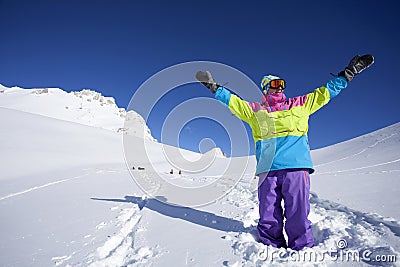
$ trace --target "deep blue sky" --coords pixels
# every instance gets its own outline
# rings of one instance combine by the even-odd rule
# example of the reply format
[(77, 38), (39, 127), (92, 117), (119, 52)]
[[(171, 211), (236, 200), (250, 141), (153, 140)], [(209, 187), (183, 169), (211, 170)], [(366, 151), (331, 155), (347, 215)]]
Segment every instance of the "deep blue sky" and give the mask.
[[(305, 94), (331, 79), (330, 72), (338, 73), (355, 54), (371, 53), (375, 56), (376, 64), (352, 81), (347, 89), (329, 104), (311, 117), (309, 135), (311, 149), (322, 147), (346, 140), (398, 122), (400, 91), (398, 84), (400, 56), (398, 50), (400, 46), (398, 7), (397, 1), (360, 0), (355, 1), (134, 1), (36, 1), (0, 0), (0, 84), (25, 88), (42, 87), (57, 87), (69, 91), (91, 88), (107, 96), (113, 96), (120, 107), (127, 107), (131, 96), (140, 85), (158, 71), (178, 63), (197, 60), (215, 61), (229, 65), (243, 72), (258, 84), (263, 75), (271, 73), (286, 78), (288, 86), (286, 92), (288, 97)], [(189, 123), (180, 136), (181, 146), (197, 151), (200, 139), (210, 137), (229, 154), (230, 148), (226, 133), (220, 125), (209, 120), (198, 119)], [(156, 138), (160, 139), (161, 125), (170, 110), (175, 106), (189, 99), (203, 96), (211, 97), (210, 93), (197, 84), (178, 88), (167, 95), (155, 109), (149, 119), (148, 124)]]

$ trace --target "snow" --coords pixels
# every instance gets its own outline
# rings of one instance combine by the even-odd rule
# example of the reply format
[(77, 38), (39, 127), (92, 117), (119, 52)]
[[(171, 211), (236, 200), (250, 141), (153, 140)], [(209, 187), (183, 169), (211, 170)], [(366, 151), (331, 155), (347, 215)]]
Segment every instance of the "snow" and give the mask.
[[(125, 132), (130, 130), (124, 128), (124, 122), (126, 118), (131, 122), (134, 128), (130, 134), (134, 134), (153, 141), (157, 141), (151, 136), (151, 133), (144, 120), (140, 115), (133, 111), (127, 111), (122, 108), (118, 108), (113, 97), (104, 97), (99, 93), (92, 90), (85, 89), (81, 91), (68, 93), (58, 88), (28, 89), (22, 89), (17, 87), (9, 88), (0, 85), (0, 94), (3, 94), (0, 98), (0, 106), (7, 108), (19, 110), (63, 120), (101, 128), (119, 132)], [(138, 130), (144, 128), (144, 134)]]
[(400, 207), (400, 165), (400, 156), (399, 152), (400, 140), (400, 122), (393, 125), (366, 135), (338, 144), (325, 148), (313, 151), (312, 154), (316, 171), (313, 180), (314, 191), (322, 198), (335, 201), (356, 209), (378, 214), (388, 217), (393, 217), (400, 220), (400, 210), (393, 207)]
[[(33, 89), (7, 88), (0, 85), (0, 158), (2, 168), (0, 178), (0, 227), (2, 234), (0, 241), (0, 266), (248, 266), (366, 266), (371, 265), (398, 266), (400, 246), (400, 220), (399, 203), (400, 177), (399, 143), (400, 123), (351, 140), (311, 152), (317, 172), (311, 176), (311, 218), (316, 247), (298, 252), (266, 246), (256, 241), (256, 226), (258, 218), (258, 202), (255, 187), (257, 180), (254, 175), (255, 157), (236, 158), (237, 161), (250, 161), (250, 165), (239, 182), (229, 193), (208, 205), (197, 207), (171, 206), (146, 195), (133, 180), (124, 160), (122, 138), (124, 134), (134, 134), (133, 143), (138, 144), (145, 139), (152, 157), (157, 163), (156, 170), (169, 181), (187, 187), (205, 185), (217, 177), (230, 159), (223, 157), (217, 148), (208, 153), (216, 153), (217, 157), (212, 166), (201, 173), (167, 174), (173, 166), (163, 155), (163, 145), (154, 141), (143, 119), (133, 111), (130, 128), (121, 130), (126, 113), (117, 107), (114, 101), (93, 91), (86, 90), (76, 93), (67, 93), (59, 89)], [(202, 155), (172, 147), (167, 147), (188, 159), (195, 160)], [(375, 256), (386, 257), (387, 261), (391, 255), (397, 256), (397, 262), (377, 262)], [(357, 261), (345, 260), (352, 252), (365, 257)], [(153, 175), (147, 169), (132, 171), (134, 175)]]

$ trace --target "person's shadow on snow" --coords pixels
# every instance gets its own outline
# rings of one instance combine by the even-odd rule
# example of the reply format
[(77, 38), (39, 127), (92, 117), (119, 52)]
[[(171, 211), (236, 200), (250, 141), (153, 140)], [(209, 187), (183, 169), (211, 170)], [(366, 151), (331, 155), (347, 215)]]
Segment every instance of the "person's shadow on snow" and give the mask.
[(141, 197), (129, 196), (125, 196), (124, 199), (115, 199), (93, 198), (90, 199), (94, 200), (108, 201), (115, 202), (119, 202), (132, 203), (137, 204), (140, 209), (147, 208), (169, 217), (182, 219), (189, 222), (207, 227), (218, 230), (229, 232), (249, 232), (252, 230), (249, 228), (245, 228), (242, 222), (229, 218), (219, 216), (208, 212), (202, 211), (187, 207), (170, 205), (160, 201), (158, 196), (157, 198), (143, 199)]

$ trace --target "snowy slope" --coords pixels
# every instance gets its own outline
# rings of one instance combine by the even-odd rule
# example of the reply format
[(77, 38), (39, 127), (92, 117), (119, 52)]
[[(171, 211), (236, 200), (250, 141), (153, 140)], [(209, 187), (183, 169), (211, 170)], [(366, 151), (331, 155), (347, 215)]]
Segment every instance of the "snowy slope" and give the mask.
[(322, 149), (312, 151), (316, 172), (313, 178), (314, 191), (322, 198), (326, 199), (330, 199), (355, 209), (375, 213), (400, 220), (400, 197), (400, 122), (393, 125), (366, 135)]
[[(334, 249), (340, 252), (355, 250), (361, 253), (367, 252), (370, 259), (377, 255), (395, 255), (399, 262), (400, 242), (400, 225), (397, 211), (399, 180), (397, 160), (399, 153), (398, 124), (350, 141), (312, 152), (317, 171), (311, 178), (311, 218), (316, 246), (301, 252), (316, 255), (316, 260), (296, 260), (294, 251), (267, 247), (257, 242), (254, 236), (258, 215), (258, 201), (254, 186), (257, 180), (253, 176), (255, 162), (254, 157), (250, 157), (250, 165), (241, 181), (225, 196), (209, 205), (198, 208), (170, 206), (148, 197), (136, 185), (125, 165), (122, 146), (122, 135), (105, 127), (86, 125), (71, 115), (70, 119), (56, 116), (50, 109), (44, 109), (43, 113), (25, 107), (34, 107), (35, 98), (23, 90), (18, 89), (13, 97), (12, 90), (5, 94), (0, 93), (0, 161), (2, 165), (0, 180), (0, 226), (2, 237), (0, 241), (0, 266), (237, 266), (355, 266), (393, 266), (397, 263), (369, 261), (365, 258), (357, 262), (328, 258), (325, 253)], [(174, 182), (199, 185), (208, 183), (230, 159), (219, 157), (208, 170), (202, 173), (169, 176)], [(157, 170), (161, 172), (169, 171), (172, 167), (162, 153), (162, 144), (149, 141), (149, 150), (153, 158), (159, 162)], [(192, 152), (171, 148), (193, 160), (200, 155)], [(109, 117), (107, 126), (113, 124), (109, 111), (98, 109), (99, 116)], [(53, 103), (54, 99), (40, 96), (41, 105)], [(384, 203), (383, 199), (392, 199), (383, 208), (373, 203)], [(144, 140), (135, 136), (132, 143), (140, 144)], [(336, 246), (347, 242), (346, 248), (341, 250)], [(382, 181), (389, 183), (389, 187), (382, 187)], [(17, 106), (20, 97), (25, 105)], [(358, 185), (362, 178), (364, 182), (363, 186)], [(249, 160), (245, 157), (236, 160)]]
[(99, 93), (91, 90), (85, 89), (81, 91), (68, 93), (60, 89), (56, 88), (24, 89), (16, 87), (10, 88), (5, 87), (0, 84), (0, 106), (50, 117), (54, 118), (115, 131), (120, 132), (125, 132), (129, 130), (124, 128), (124, 121), (127, 117), (139, 136), (143, 136), (143, 132), (139, 132), (139, 129), (143, 129), (145, 137), (150, 140), (156, 141), (151, 135), (151, 133), (144, 120), (140, 115), (133, 111), (126, 112), (125, 108), (118, 108), (113, 97), (104, 97)]

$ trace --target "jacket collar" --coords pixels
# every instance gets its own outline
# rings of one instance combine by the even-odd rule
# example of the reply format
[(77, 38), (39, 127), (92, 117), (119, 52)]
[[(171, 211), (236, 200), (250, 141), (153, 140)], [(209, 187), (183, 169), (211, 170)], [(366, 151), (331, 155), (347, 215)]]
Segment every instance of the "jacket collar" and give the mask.
[(275, 94), (269, 94), (263, 95), (262, 100), (262, 104), (265, 105), (266, 105), (272, 108), (277, 106), (281, 106), (282, 104), (286, 102), (286, 95), (283, 93), (279, 93)]

